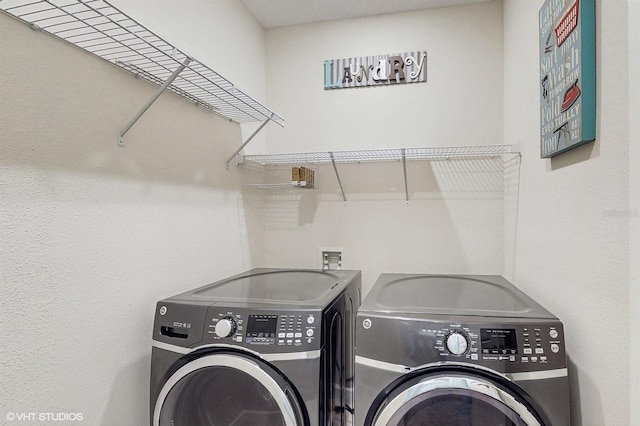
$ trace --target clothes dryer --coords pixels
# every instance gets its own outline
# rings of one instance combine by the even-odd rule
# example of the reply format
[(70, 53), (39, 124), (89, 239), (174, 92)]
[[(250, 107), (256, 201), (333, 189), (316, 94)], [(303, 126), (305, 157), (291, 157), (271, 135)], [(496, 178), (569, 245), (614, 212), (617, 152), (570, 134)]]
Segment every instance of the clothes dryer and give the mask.
[(354, 336), (355, 314), (360, 302), (361, 275), (359, 271), (334, 271), (255, 269), (158, 302), (155, 317), (151, 365), (151, 422), (152, 426), (309, 425), (340, 425), (353, 423)]
[(408, 425), (467, 426), (475, 425), (508, 426), (570, 426), (569, 389), (563, 327), (560, 320), (501, 276), (458, 276), (434, 275), (381, 274), (358, 310), (356, 325), (356, 424), (369, 426)]

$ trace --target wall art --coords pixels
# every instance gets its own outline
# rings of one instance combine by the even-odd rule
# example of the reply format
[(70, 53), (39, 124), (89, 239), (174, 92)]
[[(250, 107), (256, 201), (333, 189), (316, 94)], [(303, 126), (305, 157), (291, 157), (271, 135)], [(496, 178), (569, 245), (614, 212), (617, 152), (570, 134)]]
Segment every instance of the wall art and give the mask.
[(595, 0), (546, 0), (539, 12), (540, 63), (541, 158), (549, 158), (594, 140), (596, 136), (596, 62), (595, 39)]

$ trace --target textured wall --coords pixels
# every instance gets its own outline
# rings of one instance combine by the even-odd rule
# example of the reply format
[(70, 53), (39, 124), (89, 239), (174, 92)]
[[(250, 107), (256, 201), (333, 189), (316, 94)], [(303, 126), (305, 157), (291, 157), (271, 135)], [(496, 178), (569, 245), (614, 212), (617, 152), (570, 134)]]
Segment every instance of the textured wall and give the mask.
[[(636, 403), (640, 398), (640, 368), (637, 362), (640, 357), (640, 334), (634, 331), (640, 327), (640, 174), (640, 147), (638, 143), (640, 139), (640, 122), (631, 119), (631, 117), (640, 117), (640, 80), (636, 77), (640, 75), (640, 56), (636, 54), (629, 54), (629, 106), (629, 123), (630, 127), (629, 140), (629, 174), (629, 189), (630, 229), (629, 233), (630, 237), (630, 310), (631, 314), (630, 331), (631, 346), (630, 359), (631, 376), (630, 385), (630, 396), (631, 410), (630, 419), (640, 419), (640, 405)], [(629, 52), (640, 52), (640, 0), (628, 0), (629, 32)]]
[(597, 2), (597, 141), (549, 160), (539, 159), (539, 123), (538, 30), (537, 13), (543, 1), (529, 2), (506, 0), (504, 4), (505, 76), (505, 141), (523, 140), (523, 152), (517, 217), (507, 219), (516, 226), (513, 250), (505, 252), (506, 270), (518, 285), (560, 317), (565, 325), (570, 366), (573, 421), (575, 425), (614, 426), (630, 424), (629, 411), (628, 387), (629, 343), (629, 218), (624, 214), (629, 209), (628, 56), (627, 11), (626, 2)]
[(0, 14), (0, 64), (0, 269), (2, 293), (0, 308), (4, 332), (0, 353), (0, 423), (4, 424), (6, 413), (82, 413), (85, 425), (143, 425), (148, 423), (148, 383), (153, 314), (156, 300), (263, 263), (262, 228), (251, 211), (245, 211), (239, 198), (239, 170), (224, 170), (224, 161), (241, 142), (240, 127), (170, 93), (163, 95), (126, 136), (126, 148), (116, 147), (116, 134), (156, 90), (153, 86), (105, 62)]
[[(269, 128), (268, 150), (275, 152), (474, 145), (502, 143), (502, 14), (500, 1), (470, 6), (452, 7), (391, 15), (280, 28), (267, 31), (268, 101), (288, 118), (286, 129)], [(503, 169), (501, 161), (447, 161), (436, 163), (422, 162), (409, 164), (408, 181), (411, 203), (406, 207), (401, 163), (339, 165), (342, 182), (349, 201), (345, 208), (332, 167), (319, 167), (317, 178), (318, 191), (269, 195), (265, 201), (267, 258), (270, 264), (289, 266), (297, 264), (317, 267), (320, 263), (319, 247), (342, 247), (346, 248), (344, 268), (363, 269), (363, 286), (366, 293), (380, 272), (501, 273), (503, 266)], [(426, 49), (428, 82), (395, 86), (324, 90), (324, 60), (406, 52)]]

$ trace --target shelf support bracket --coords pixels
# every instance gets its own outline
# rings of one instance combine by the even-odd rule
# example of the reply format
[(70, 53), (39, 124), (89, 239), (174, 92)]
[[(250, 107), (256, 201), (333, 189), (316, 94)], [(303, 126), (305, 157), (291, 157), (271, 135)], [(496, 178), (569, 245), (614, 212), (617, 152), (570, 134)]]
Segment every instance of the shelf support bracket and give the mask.
[(408, 181), (407, 177), (406, 158), (406, 153), (404, 148), (402, 149), (401, 150), (402, 161), (403, 167), (404, 180), (405, 188), (405, 195), (406, 205), (409, 205)]
[(333, 152), (329, 152), (330, 157), (337, 179), (343, 199), (345, 205), (347, 205), (347, 200), (341, 181), (338, 170), (336, 164)]
[(227, 160), (225, 164), (225, 169), (229, 170), (229, 164), (239, 153), (265, 126), (272, 120), (274, 114), (272, 112), (271, 116), (264, 121), (262, 123), (240, 146)]
[(189, 64), (192, 60), (192, 58), (188, 57), (185, 60), (173, 73), (162, 85), (154, 95), (147, 102), (140, 110), (124, 128), (119, 134), (117, 143), (119, 147), (124, 147), (124, 136), (134, 125), (142, 116), (148, 109), (169, 86), (175, 79)]

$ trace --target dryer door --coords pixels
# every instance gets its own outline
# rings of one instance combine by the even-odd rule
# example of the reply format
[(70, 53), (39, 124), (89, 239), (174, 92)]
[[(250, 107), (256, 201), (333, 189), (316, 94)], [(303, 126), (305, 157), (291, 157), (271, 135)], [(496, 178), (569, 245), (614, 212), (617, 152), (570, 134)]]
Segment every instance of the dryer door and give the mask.
[(385, 426), (435, 425), (442, 426), (481, 425), (504, 426), (543, 426), (543, 422), (529, 403), (514, 390), (499, 384), (500, 378), (492, 380), (486, 376), (466, 373), (462, 374), (454, 371), (449, 373), (427, 374), (420, 375), (397, 386), (378, 399), (367, 416), (366, 425)]
[(214, 353), (192, 360), (174, 372), (164, 385), (158, 397), (153, 416), (153, 426), (184, 426), (203, 425), (212, 426), (253, 425), (259, 424), (291, 426), (304, 424), (301, 406), (293, 389), (274, 368), (257, 359), (237, 353)]

